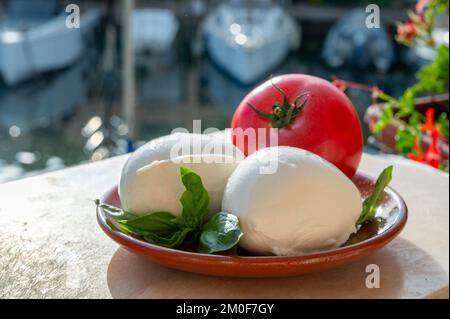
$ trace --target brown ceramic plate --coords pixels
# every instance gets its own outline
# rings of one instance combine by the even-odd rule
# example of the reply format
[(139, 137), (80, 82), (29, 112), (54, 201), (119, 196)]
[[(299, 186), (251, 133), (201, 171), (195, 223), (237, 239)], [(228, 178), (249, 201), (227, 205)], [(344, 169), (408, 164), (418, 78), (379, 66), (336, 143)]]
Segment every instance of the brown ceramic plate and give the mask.
[[(101, 209), (97, 209), (97, 216), (98, 222), (104, 232), (115, 241), (131, 252), (141, 255), (156, 263), (179, 270), (209, 275), (236, 277), (271, 277), (292, 276), (331, 268), (346, 264), (359, 259), (383, 247), (397, 236), (403, 228), (407, 220), (407, 208), (401, 196), (394, 190), (388, 187), (385, 191), (384, 199), (377, 212), (377, 219), (359, 229), (357, 233), (351, 236), (346, 244), (339, 248), (327, 251), (300, 256), (281, 257), (277, 256), (253, 256), (239, 249), (223, 255), (209, 255), (201, 254), (187, 248), (183, 250), (166, 248), (151, 244), (116, 231), (107, 224), (105, 212)], [(374, 179), (359, 173), (353, 180), (360, 191), (363, 199), (370, 194), (374, 185)], [(108, 204), (120, 207), (120, 202), (117, 187), (115, 187), (105, 194), (102, 200)]]

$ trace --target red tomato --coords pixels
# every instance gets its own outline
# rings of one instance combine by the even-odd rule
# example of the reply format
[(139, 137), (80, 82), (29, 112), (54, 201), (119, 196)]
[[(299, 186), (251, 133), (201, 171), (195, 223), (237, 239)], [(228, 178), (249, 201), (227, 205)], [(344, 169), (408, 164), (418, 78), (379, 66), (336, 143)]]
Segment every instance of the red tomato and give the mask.
[[(240, 104), (235, 113), (231, 124), (233, 136), (233, 143), (247, 155), (252, 152), (252, 146), (248, 144), (249, 140), (247, 137), (241, 144), (236, 137), (237, 129), (278, 127), (278, 145), (298, 147), (312, 152), (331, 162), (350, 178), (354, 177), (362, 155), (363, 145), (363, 138), (361, 125), (356, 110), (345, 94), (329, 82), (317, 77), (300, 74), (291, 74), (277, 77), (262, 84), (249, 93)], [(265, 134), (265, 137), (259, 137), (266, 143), (263, 147), (270, 145), (269, 132), (266, 130), (258, 134)], [(256, 144), (256, 149), (262, 148)]]

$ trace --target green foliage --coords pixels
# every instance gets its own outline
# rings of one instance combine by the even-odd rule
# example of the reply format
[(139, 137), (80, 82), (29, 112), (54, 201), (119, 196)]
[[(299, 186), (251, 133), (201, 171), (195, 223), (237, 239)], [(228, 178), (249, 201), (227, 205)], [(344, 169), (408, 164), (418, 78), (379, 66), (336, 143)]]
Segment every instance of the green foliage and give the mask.
[(380, 132), (387, 126), (391, 123), (394, 118), (394, 114), (393, 107), (392, 103), (387, 102), (384, 107), (381, 112), (381, 113), (380, 117), (373, 130), (374, 133), (378, 133)]
[(449, 77), (449, 46), (443, 44), (438, 47), (436, 56), (432, 63), (428, 65), (423, 67), (418, 73), (418, 78), (419, 82), (412, 87), (415, 94), (422, 93), (443, 93), (448, 91)]
[[(415, 109), (415, 100), (419, 95), (426, 94), (440, 94), (448, 92), (449, 78), (449, 48), (447, 44), (441, 44), (436, 50), (436, 56), (432, 62), (419, 70), (417, 74), (417, 83), (405, 90), (404, 94), (397, 100), (384, 94), (378, 97), (387, 102), (383, 110), (379, 120), (375, 126), (373, 132), (378, 133), (393, 121), (399, 119), (404, 120), (408, 117), (408, 122), (406, 126), (400, 128), (397, 133), (396, 140), (396, 146), (398, 151), (402, 154), (414, 153), (414, 141), (421, 135), (420, 128), (427, 119)], [(402, 43), (409, 45), (420, 42), (433, 47), (435, 46), (432, 33), (436, 13), (441, 14), (449, 13), (449, 0), (430, 0), (423, 14), (424, 20), (419, 19), (421, 12), (410, 13), (410, 18), (413, 23), (416, 23), (417, 31), (416, 38), (411, 41), (399, 41)], [(449, 134), (449, 127), (447, 114), (440, 114), (437, 120), (441, 135), (448, 138)], [(395, 107), (396, 112), (392, 111)]]
[(449, 121), (448, 117), (446, 113), (442, 113), (439, 117), (437, 121), (441, 135), (448, 137), (449, 137)]
[(401, 126), (397, 132), (396, 141), (396, 147), (399, 153), (404, 155), (412, 153), (415, 154), (414, 144), (415, 138), (419, 135), (418, 130), (415, 129), (407, 126)]
[(432, 8), (436, 8), (439, 14), (441, 14), (448, 13), (449, 9), (449, 0), (431, 0), (430, 3), (430, 4)]

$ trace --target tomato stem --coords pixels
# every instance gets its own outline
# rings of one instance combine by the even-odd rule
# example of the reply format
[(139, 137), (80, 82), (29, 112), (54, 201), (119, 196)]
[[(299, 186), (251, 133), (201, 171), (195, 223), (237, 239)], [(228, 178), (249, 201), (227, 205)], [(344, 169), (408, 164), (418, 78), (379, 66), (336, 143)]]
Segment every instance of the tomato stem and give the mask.
[(291, 125), (302, 110), (306, 105), (308, 101), (309, 97), (309, 92), (305, 92), (296, 97), (293, 103), (289, 103), (288, 95), (277, 85), (271, 80), (272, 85), (283, 97), (283, 103), (275, 102), (272, 107), (272, 113), (266, 113), (261, 111), (255, 106), (247, 101), (247, 105), (258, 115), (272, 122), (272, 127), (277, 128), (282, 128)]

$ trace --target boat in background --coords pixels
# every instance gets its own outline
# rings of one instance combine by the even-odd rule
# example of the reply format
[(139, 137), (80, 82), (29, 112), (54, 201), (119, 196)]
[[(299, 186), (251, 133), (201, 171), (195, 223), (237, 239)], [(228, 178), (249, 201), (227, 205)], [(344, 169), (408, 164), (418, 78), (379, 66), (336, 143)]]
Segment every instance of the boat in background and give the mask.
[(139, 55), (147, 52), (155, 54), (165, 54), (169, 52), (173, 46), (177, 34), (179, 29), (179, 23), (175, 15), (170, 9), (149, 8), (145, 9), (134, 9), (132, 16), (133, 41), (135, 54)]
[(180, 64), (177, 44), (176, 40), (179, 33), (180, 24), (174, 12), (168, 9), (154, 8), (140, 8), (133, 10), (132, 18), (132, 36), (134, 48), (135, 59), (135, 63), (137, 67), (137, 91), (136, 93), (139, 104), (151, 105), (153, 101), (161, 108), (161, 103), (166, 106), (170, 106), (179, 103), (183, 98), (183, 70)]
[(365, 69), (374, 66), (378, 71), (385, 72), (393, 65), (395, 59), (395, 53), (392, 41), (385, 27), (382, 25), (376, 28), (368, 28), (366, 25), (367, 14), (363, 7), (352, 11), (340, 19), (331, 29), (327, 35), (322, 51), (322, 57), (328, 66), (335, 68), (349, 66), (361, 69)]
[(100, 53), (96, 50), (87, 50), (83, 55), (83, 59), (79, 59), (77, 62), (61, 71), (48, 74), (48, 75), (31, 80), (12, 87), (0, 85), (0, 131), (7, 131), (12, 127), (17, 127), (22, 132), (27, 132), (39, 127), (43, 127), (62, 119), (73, 111), (80, 101), (85, 98), (94, 81), (98, 64), (100, 60)]
[(73, 64), (81, 55), (85, 46), (83, 38), (85, 33), (89, 32), (100, 21), (101, 11), (95, 8), (83, 13), (82, 22), (79, 29), (71, 29), (66, 26), (67, 13), (58, 11), (60, 2), (56, 0), (8, 0), (6, 6), (6, 14), (0, 21), (0, 74), (7, 85), (14, 85), (31, 78), (40, 73), (60, 69)]
[(300, 28), (295, 21), (281, 6), (269, 0), (238, 1), (234, 0), (221, 4), (208, 15), (203, 22), (200, 31), (203, 47), (215, 62), (228, 74), (243, 84), (251, 84), (265, 76), (285, 59), (290, 51), (299, 48), (301, 36)]

